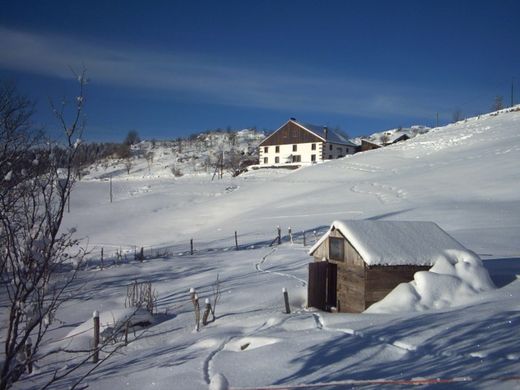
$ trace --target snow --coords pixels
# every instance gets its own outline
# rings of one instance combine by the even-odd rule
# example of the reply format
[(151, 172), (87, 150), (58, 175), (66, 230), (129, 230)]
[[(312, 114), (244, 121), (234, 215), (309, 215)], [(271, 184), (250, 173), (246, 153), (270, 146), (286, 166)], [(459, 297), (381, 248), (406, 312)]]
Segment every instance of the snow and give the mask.
[(382, 300), (367, 308), (366, 313), (396, 313), (431, 310), (457, 306), (466, 303), (477, 297), (483, 292), (496, 289), (487, 271), (478, 257), (467, 253), (454, 250), (450, 250), (450, 256), (437, 259), (434, 266), (428, 271), (417, 272), (414, 276), (414, 280), (408, 283), (403, 283), (398, 286)]
[[(520, 169), (520, 106), (515, 111), (501, 112), (434, 129), (403, 143), (292, 171), (267, 170), (211, 181), (212, 173), (185, 167), (184, 177), (176, 178), (168, 171), (172, 155), (157, 156), (149, 170), (145, 159), (136, 159), (136, 167), (129, 175), (116, 166), (97, 166), (73, 189), (70, 213), (66, 213), (63, 229), (76, 228), (78, 237), (88, 238), (89, 262), (75, 280), (73, 294), (57, 314), (45, 339), (46, 345), (63, 347), (68, 333), (92, 320), (92, 312), (108, 313), (123, 309), (127, 286), (135, 281), (151, 281), (159, 297), (153, 325), (128, 336), (130, 342), (88, 376), (83, 384), (94, 389), (208, 389), (211, 382), (215, 388), (262, 388), (317, 384), (323, 389), (410, 383), (430, 384), (439, 379), (477, 389), (510, 389), (518, 386), (520, 346)], [(457, 247), (441, 254), (432, 270), (405, 284), (395, 307), (388, 302), (384, 313), (332, 314), (306, 308), (308, 262), (313, 261), (307, 251), (329, 228), (333, 220), (433, 221), (461, 245), (474, 251), (482, 261)], [(41, 388), (45, 377), (86, 358), (86, 354), (57, 353), (38, 360), (38, 375), (25, 376), (17, 388)], [(194, 333), (194, 309), (188, 292), (193, 286), (201, 299), (211, 298), (217, 273), (221, 282), (221, 299), (216, 308), (216, 320)], [(94, 366), (90, 363), (74, 372), (71, 379), (58, 382), (52, 388), (65, 389)], [(133, 260), (134, 248), (143, 246), (146, 258), (143, 262)], [(292, 314), (285, 314), (282, 287), (287, 289)], [(276, 236), (278, 224), (282, 228), (283, 244), (270, 246)], [(113, 202), (110, 204), (108, 175), (113, 174)], [(1, 307), (0, 324), (5, 324), (6, 311)], [(238, 232), (239, 251), (235, 249), (234, 231)], [(105, 254), (103, 269), (99, 258), (102, 246)], [(194, 239), (195, 253), (190, 255), (190, 238)], [(288, 238), (287, 226), (292, 227), (293, 243)], [(305, 230), (307, 246), (302, 245)]]
[(432, 265), (440, 259), (449, 260), (456, 260), (453, 255), (463, 255), (478, 260), (478, 256), (469, 251), (445, 232), (435, 223), (422, 221), (383, 221), (361, 220), (347, 220), (345, 221), (334, 221), (329, 230), (309, 251), (311, 255), (328, 237), (332, 230), (339, 230), (357, 251), (368, 265), (387, 265), (391, 266), (402, 265)]

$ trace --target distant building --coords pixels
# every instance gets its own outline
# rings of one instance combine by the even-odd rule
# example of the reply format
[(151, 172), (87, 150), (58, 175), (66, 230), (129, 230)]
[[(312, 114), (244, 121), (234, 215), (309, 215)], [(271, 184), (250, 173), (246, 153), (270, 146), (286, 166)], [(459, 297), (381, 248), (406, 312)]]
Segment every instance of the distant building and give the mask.
[(415, 272), (428, 270), (440, 258), (451, 252), (466, 253), (470, 256), (477, 256), (469, 251), (433, 222), (407, 221), (384, 221), (356, 220), (354, 221), (334, 221), (328, 232), (310, 249), (309, 254), (313, 256), (315, 261), (309, 264), (308, 295), (308, 305), (322, 310), (334, 310), (340, 312), (362, 312), (374, 303), (382, 299), (399, 284), (413, 280)]
[(277, 130), (261, 142), (259, 146), (259, 159), (260, 165), (292, 165), (306, 163), (314, 163), (321, 162), (325, 160), (337, 159), (356, 152), (356, 145), (351, 142), (333, 130), (326, 127), (307, 124), (297, 122), (295, 118), (292, 118)]
[(363, 152), (366, 151), (380, 148), (383, 146), (381, 145), (376, 143), (368, 140), (366, 139), (361, 139), (361, 144), (359, 148), (359, 151)]

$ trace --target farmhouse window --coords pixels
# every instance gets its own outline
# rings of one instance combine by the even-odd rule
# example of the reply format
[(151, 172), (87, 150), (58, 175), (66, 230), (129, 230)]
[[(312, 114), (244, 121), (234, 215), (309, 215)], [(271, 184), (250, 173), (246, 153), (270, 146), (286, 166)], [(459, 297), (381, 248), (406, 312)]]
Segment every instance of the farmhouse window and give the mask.
[(333, 150), (333, 146), (331, 143), (329, 146), (329, 150), (332, 151)]
[(279, 158), (277, 155), (275, 158), (275, 163), (279, 163)]
[(344, 259), (344, 251), (343, 238), (329, 237), (329, 258), (332, 260), (343, 261)]
[(311, 146), (311, 150), (316, 150), (316, 145), (314, 142)]
[(301, 162), (301, 156), (299, 155), (293, 155), (292, 158), (292, 162)]
[(264, 157), (264, 164), (268, 164), (268, 158), (266, 157)]
[(275, 148), (275, 153), (279, 153), (280, 152), (280, 148), (281, 147), (277, 146)]
[(268, 153), (268, 147), (264, 147), (264, 153)]
[(292, 151), (295, 152), (297, 151), (297, 145), (292, 145)]
[(316, 156), (317, 155), (313, 154), (311, 156), (311, 161), (314, 162), (316, 161)]

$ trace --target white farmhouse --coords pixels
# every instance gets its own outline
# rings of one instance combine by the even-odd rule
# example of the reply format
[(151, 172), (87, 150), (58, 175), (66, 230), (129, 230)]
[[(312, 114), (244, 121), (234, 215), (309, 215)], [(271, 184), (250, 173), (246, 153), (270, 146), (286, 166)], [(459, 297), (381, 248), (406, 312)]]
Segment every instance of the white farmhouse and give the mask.
[(259, 155), (260, 165), (281, 165), (305, 163), (314, 163), (337, 158), (343, 157), (348, 154), (353, 154), (356, 150), (356, 145), (334, 131), (326, 127), (307, 124), (297, 122), (295, 118), (292, 118), (264, 140), (259, 146)]

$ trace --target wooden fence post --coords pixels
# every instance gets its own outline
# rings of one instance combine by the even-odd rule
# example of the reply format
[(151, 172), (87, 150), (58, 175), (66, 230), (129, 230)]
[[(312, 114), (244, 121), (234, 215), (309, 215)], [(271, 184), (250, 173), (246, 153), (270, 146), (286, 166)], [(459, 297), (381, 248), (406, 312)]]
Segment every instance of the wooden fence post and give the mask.
[(190, 242), (190, 254), (193, 255), (194, 253), (193, 237), (192, 239), (191, 237)]
[(288, 231), (289, 239), (292, 245), (293, 242), (292, 231), (291, 227), (288, 227)]
[(283, 288), (282, 290), (284, 298), (285, 308), (286, 314), (290, 314), (291, 313), (290, 308), (289, 302), (288, 293), (286, 289), (287, 288)]
[(110, 203), (112, 203), (113, 199), (112, 184), (112, 177), (111, 175), (109, 179), (110, 187)]
[(144, 249), (145, 248), (141, 247), (140, 252), (140, 261), (143, 262), (144, 260)]
[(100, 327), (99, 313), (97, 310), (93, 312), (94, 334), (94, 342), (93, 349), (94, 347), (93, 358), (93, 363), (97, 363), (99, 360), (99, 352), (98, 345), (99, 347)]
[(238, 244), (237, 231), (234, 232), (235, 240), (235, 247), (237, 251), (239, 249)]
[(28, 337), (26, 341), (25, 347), (26, 363), (27, 370), (29, 374), (31, 374), (33, 369), (32, 356), (32, 341), (30, 337)]
[(101, 251), (101, 268), (103, 271), (104, 265), (104, 251), (102, 246)]
[(278, 245), (282, 244), (281, 243), (281, 230), (280, 226), (277, 226), (278, 240)]
[(303, 245), (305, 248), (306, 244), (306, 234), (305, 229), (302, 233), (303, 237)]
[(208, 324), (208, 317), (211, 311), (211, 306), (209, 298), (206, 298), (205, 301), (205, 310), (203, 315), (202, 322), (204, 326)]

